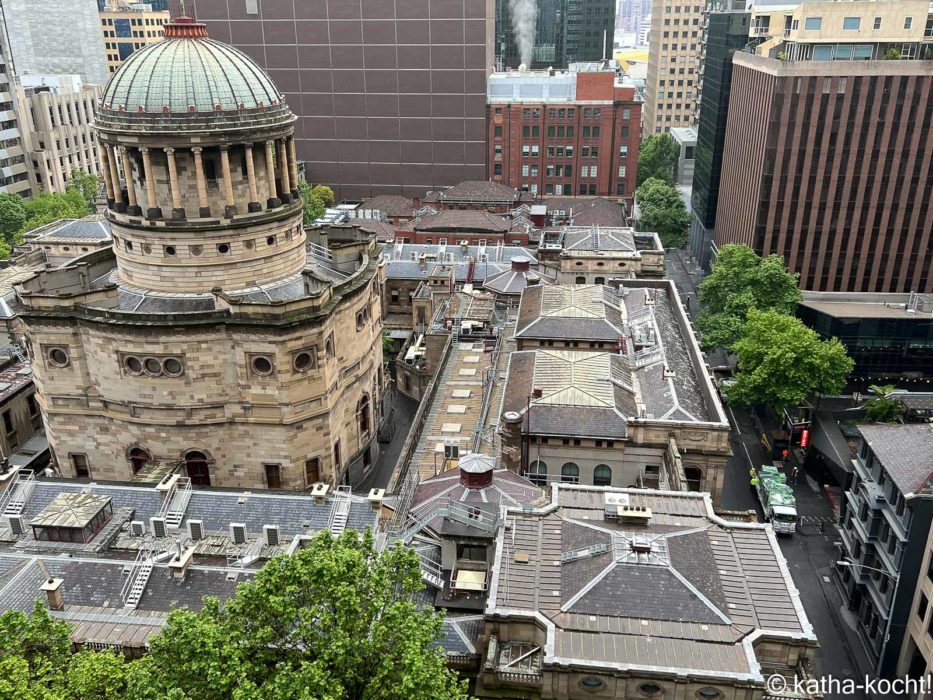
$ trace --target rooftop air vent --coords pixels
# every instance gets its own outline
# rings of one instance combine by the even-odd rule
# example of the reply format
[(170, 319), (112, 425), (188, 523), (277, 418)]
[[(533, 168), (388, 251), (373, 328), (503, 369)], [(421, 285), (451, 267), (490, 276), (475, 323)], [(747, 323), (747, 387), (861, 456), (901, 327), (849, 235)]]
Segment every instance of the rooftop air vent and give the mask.
[(245, 523), (231, 523), (229, 527), (230, 529), (230, 537), (234, 544), (239, 545), (245, 544), (247, 540), (247, 529)]
[(145, 522), (136, 520), (138, 521), (131, 521), (130, 526), (130, 532), (131, 536), (136, 537), (142, 537), (145, 533)]
[(640, 536), (636, 536), (631, 541), (631, 550), (637, 554), (650, 554), (652, 550), (652, 545), (650, 540), (646, 537)]
[(159, 538), (163, 538), (167, 536), (165, 519), (160, 517), (152, 517), (150, 520), (150, 526), (154, 537)]
[(187, 523), (188, 534), (193, 541), (199, 541), (204, 539), (204, 529), (202, 520), (188, 520)]
[(314, 484), (311, 490), (311, 494), (317, 504), (323, 504), (330, 487), (327, 483), (319, 482)]
[(278, 525), (272, 525), (268, 524), (263, 526), (264, 543), (269, 546), (277, 546), (280, 544), (279, 529)]

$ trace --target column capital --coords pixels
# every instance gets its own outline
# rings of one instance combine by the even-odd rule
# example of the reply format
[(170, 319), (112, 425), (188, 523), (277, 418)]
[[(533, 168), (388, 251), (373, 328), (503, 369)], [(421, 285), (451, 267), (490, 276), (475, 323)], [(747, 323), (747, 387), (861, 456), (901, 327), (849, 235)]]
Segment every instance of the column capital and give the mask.
[(148, 153), (150, 149), (147, 147), (139, 147), (138, 150), (142, 153)]
[(203, 148), (199, 146), (195, 146), (191, 148), (191, 149), (193, 153), (197, 153), (199, 154), (202, 152)]
[(172, 147), (165, 147), (162, 149), (166, 154), (170, 155), (174, 154), (176, 148)]

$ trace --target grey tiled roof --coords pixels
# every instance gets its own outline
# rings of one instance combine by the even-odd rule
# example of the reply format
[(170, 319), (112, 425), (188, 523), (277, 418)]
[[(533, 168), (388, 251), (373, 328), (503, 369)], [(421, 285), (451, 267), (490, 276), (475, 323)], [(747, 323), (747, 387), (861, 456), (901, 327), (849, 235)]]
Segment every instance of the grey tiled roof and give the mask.
[(410, 198), (399, 195), (390, 195), (382, 194), (371, 198), (361, 203), (359, 208), (363, 210), (377, 210), (382, 212), (391, 217), (412, 217), (414, 210), (414, 201)]
[(532, 199), (532, 195), (493, 181), (480, 181), (464, 181), (445, 190), (428, 193), (423, 202), (442, 201), (470, 201), (493, 202), (515, 202)]
[(69, 241), (73, 239), (82, 239), (88, 241), (106, 241), (111, 240), (111, 231), (110, 222), (98, 215), (93, 215), (82, 219), (74, 220), (63, 220), (62, 225), (47, 232), (34, 239), (36, 243), (53, 242), (57, 240)]
[(510, 229), (510, 222), (504, 217), (477, 210), (444, 210), (434, 214), (426, 215), (412, 221), (409, 226), (411, 230), (422, 232), (450, 232), (454, 235), (458, 232), (475, 232), (504, 233)]
[(933, 495), (933, 484), (930, 479), (933, 475), (933, 424), (925, 423), (899, 425), (860, 425), (859, 430), (871, 449), (902, 494), (920, 493)]

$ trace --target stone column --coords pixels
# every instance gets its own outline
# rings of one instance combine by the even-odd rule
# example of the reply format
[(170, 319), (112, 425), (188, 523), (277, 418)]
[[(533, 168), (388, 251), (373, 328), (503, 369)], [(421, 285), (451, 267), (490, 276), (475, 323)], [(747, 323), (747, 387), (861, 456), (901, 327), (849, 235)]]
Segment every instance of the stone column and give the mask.
[(147, 204), (146, 218), (151, 219), (162, 219), (162, 212), (158, 204), (155, 185), (155, 175), (152, 166), (152, 162), (149, 148), (143, 146), (140, 150), (142, 154), (143, 160), (144, 177), (146, 182)]
[(111, 173), (107, 156), (106, 146), (102, 142), (98, 141), (97, 146), (100, 168), (103, 178), (106, 190), (107, 204), (109, 208), (113, 209), (115, 202), (114, 187), (111, 177)]
[(201, 147), (193, 147), (192, 150), (194, 156), (199, 205), (199, 217), (205, 218), (211, 216), (211, 212), (207, 194), (207, 187), (204, 172)]
[(112, 185), (113, 185), (114, 205), (114, 210), (121, 213), (127, 211), (124, 202), (117, 163), (116, 148), (109, 145), (104, 146), (109, 167)]
[(296, 153), (296, 147), (294, 137), (292, 136), (287, 138), (290, 172), (291, 193), (296, 200), (300, 194), (299, 187), (299, 182), (298, 163)]
[(166, 155), (172, 202), (172, 219), (177, 220), (183, 220), (187, 217), (185, 211), (182, 206), (181, 201), (174, 148), (163, 148)]
[(274, 162), (274, 141), (270, 140), (265, 143), (266, 151), (265, 155), (266, 157), (267, 177), (269, 181), (269, 197), (267, 201), (267, 208), (272, 209), (281, 206), (282, 202), (278, 197), (276, 191), (275, 165)]
[(279, 159), (281, 186), (282, 193), (281, 196), (282, 201), (286, 204), (290, 203), (293, 199), (291, 192), (287, 149), (286, 140), (282, 138), (279, 142)]
[(142, 210), (137, 201), (132, 172), (132, 162), (129, 153), (129, 148), (124, 146), (122, 149), (122, 156), (124, 169), (124, 173), (127, 189), (127, 196), (129, 204), (127, 208), (127, 213), (134, 216), (138, 216), (142, 214)]
[(262, 208), (258, 198), (258, 194), (252, 144), (244, 144), (249, 193), (248, 212), (253, 213), (260, 212)]
[(229, 150), (228, 146), (221, 146), (220, 150), (221, 154), (222, 175), (224, 182), (225, 204), (224, 214), (225, 218), (231, 218), (237, 214), (237, 209), (235, 201), (229, 157)]

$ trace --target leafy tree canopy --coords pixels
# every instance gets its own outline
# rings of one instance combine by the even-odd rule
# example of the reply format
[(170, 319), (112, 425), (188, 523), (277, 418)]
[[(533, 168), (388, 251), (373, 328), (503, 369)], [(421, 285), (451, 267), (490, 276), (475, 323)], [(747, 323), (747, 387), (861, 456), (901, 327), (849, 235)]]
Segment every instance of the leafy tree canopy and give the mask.
[(653, 231), (658, 233), (664, 247), (681, 248), (686, 242), (690, 217), (680, 193), (671, 185), (658, 179), (652, 178), (644, 182), (636, 191), (635, 198), (639, 208), (638, 228), (642, 231)]
[(751, 308), (748, 313), (742, 336), (733, 346), (738, 356), (738, 372), (735, 382), (725, 389), (727, 401), (739, 405), (763, 403), (779, 408), (802, 404), (812, 392), (836, 393), (842, 390), (854, 364), (841, 343), (835, 338), (824, 341), (798, 319), (773, 310), (763, 311)]
[(709, 350), (717, 347), (730, 348), (741, 335), (750, 309), (771, 310), (788, 314), (793, 313), (801, 296), (798, 287), (798, 275), (788, 273), (782, 258), (775, 254), (763, 259), (746, 245), (730, 244), (721, 248), (711, 273), (699, 285), (699, 299), (702, 311), (698, 317), (696, 324), (701, 333), (704, 347)]
[(86, 203), (89, 214), (94, 212), (94, 201), (100, 192), (102, 182), (100, 177), (83, 171), (79, 169), (75, 169), (70, 173), (66, 190), (76, 190), (81, 196)]
[(865, 417), (871, 422), (878, 423), (896, 423), (903, 422), (903, 415), (906, 409), (904, 402), (895, 395), (892, 395), (896, 388), (892, 385), (871, 385), (868, 390), (874, 396), (864, 403)]
[(21, 230), (24, 233), (60, 219), (75, 219), (83, 217), (93, 212), (93, 208), (89, 206), (81, 192), (76, 188), (71, 188), (62, 193), (40, 192), (25, 203), (27, 219)]
[(27, 218), (25, 200), (17, 194), (2, 192), (0, 195), (0, 232), (7, 243), (12, 243), (15, 233), (19, 231), (25, 223)]
[(671, 185), (675, 182), (676, 169), (681, 148), (670, 134), (649, 135), (640, 145), (637, 169), (637, 186), (653, 178), (661, 180)]
[(309, 225), (322, 215), (327, 207), (332, 206), (335, 202), (335, 196), (333, 190), (329, 187), (325, 185), (319, 185), (313, 186), (303, 180), (299, 182), (299, 187), (304, 203), (304, 224)]

